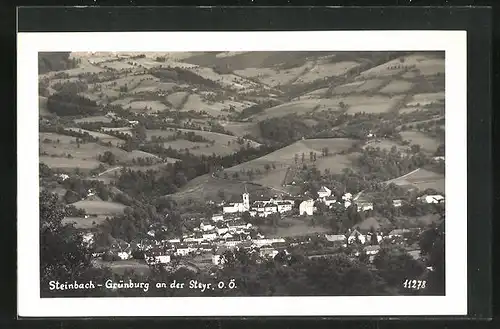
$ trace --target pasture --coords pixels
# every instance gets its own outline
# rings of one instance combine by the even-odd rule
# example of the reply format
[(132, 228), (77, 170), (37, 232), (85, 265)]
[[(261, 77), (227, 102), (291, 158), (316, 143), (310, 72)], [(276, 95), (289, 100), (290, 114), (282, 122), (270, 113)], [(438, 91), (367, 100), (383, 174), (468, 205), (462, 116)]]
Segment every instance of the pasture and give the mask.
[(443, 90), (442, 92), (430, 93), (419, 94), (413, 95), (412, 100), (405, 105), (409, 107), (416, 106), (418, 107), (421, 106), (444, 102), (445, 98), (445, 94)]
[(440, 144), (440, 142), (434, 138), (428, 136), (423, 133), (416, 131), (402, 131), (400, 133), (403, 139), (404, 140), (408, 140), (411, 144), (415, 144), (420, 145), (422, 151), (429, 153), (434, 153)]
[(181, 108), (186, 97), (190, 97), (189, 96), (190, 93), (186, 92), (176, 92), (167, 96), (167, 101), (171, 103), (174, 108)]
[(225, 113), (222, 111), (229, 111), (231, 107), (234, 111), (239, 112), (246, 108), (251, 106), (255, 104), (255, 103), (247, 101), (240, 102), (238, 101), (224, 100), (220, 102), (213, 102), (204, 100), (200, 95), (196, 94), (191, 94), (188, 98), (182, 109), (184, 111), (189, 111), (191, 110), (197, 112), (206, 111), (210, 116), (215, 117)]
[(62, 220), (62, 224), (65, 225), (69, 224), (69, 225), (73, 224), (75, 228), (82, 229), (89, 229), (94, 228), (102, 224), (106, 221), (106, 216), (102, 215), (99, 216), (86, 218), (80, 217), (66, 217)]
[(129, 107), (132, 111), (144, 113), (154, 113), (160, 111), (162, 111), (168, 109), (168, 107), (159, 101), (148, 101), (134, 100), (128, 104), (128, 109)]
[(394, 94), (405, 93), (409, 91), (414, 85), (414, 83), (404, 80), (393, 80), (387, 85), (378, 91), (381, 93), (386, 94)]
[(251, 88), (258, 87), (258, 84), (240, 76), (233, 74), (221, 74), (214, 72), (213, 68), (205, 67), (193, 67), (189, 69), (189, 70), (206, 79), (216, 82), (224, 88), (226, 88), (238, 90), (242, 90)]
[(339, 155), (339, 154), (331, 156), (323, 157), (318, 157), (316, 162), (314, 163), (317, 169), (322, 173), (326, 170), (329, 170), (333, 174), (337, 174), (342, 173), (342, 170), (346, 168), (352, 168), (354, 159), (358, 154), (353, 153), (346, 155)]
[(109, 132), (118, 132), (132, 136), (133, 134), (133, 128), (129, 127), (124, 127), (110, 128), (104, 127), (102, 128), (101, 128), (104, 133)]
[(71, 131), (83, 133), (87, 132), (90, 136), (100, 139), (98, 140), (106, 143), (110, 141), (113, 145), (117, 145), (123, 142), (124, 141), (116, 137), (102, 133), (88, 130), (79, 128), (65, 128), (66, 131)]
[(261, 133), (258, 124), (254, 122), (221, 122), (221, 124), (224, 128), (224, 129), (233, 133), (237, 136), (243, 136), (247, 135), (247, 134), (255, 137), (259, 137)]
[(111, 270), (111, 272), (115, 273), (119, 275), (124, 275), (128, 271), (132, 271), (136, 274), (140, 276), (145, 276), (149, 274), (151, 270), (149, 266), (142, 260), (130, 259), (131, 260), (109, 261), (105, 261), (100, 259), (92, 260), (94, 266), (102, 268), (107, 268)]
[(121, 214), (126, 207), (125, 205), (119, 203), (108, 201), (95, 201), (84, 200), (73, 203), (72, 205), (80, 209), (84, 209), (88, 215), (110, 215)]
[(53, 169), (69, 170), (77, 168), (83, 170), (91, 170), (99, 166), (100, 162), (95, 159), (82, 159), (61, 157), (41, 156), (39, 158), (39, 162), (44, 164)]
[(409, 148), (408, 146), (404, 146), (391, 140), (385, 139), (376, 139), (378, 140), (373, 140), (366, 143), (362, 148), (365, 149), (368, 147), (379, 148), (382, 150), (386, 150), (389, 151), (393, 148), (391, 147), (396, 147), (397, 150), (401, 152), (407, 152), (405, 151)]
[(302, 75), (298, 77), (294, 84), (305, 84), (313, 82), (317, 80), (331, 77), (344, 75), (348, 71), (353, 68), (359, 66), (359, 63), (352, 61), (340, 61), (342, 62), (330, 63), (326, 62), (320, 63), (316, 63), (306, 72)]
[(385, 182), (385, 184), (393, 183), (399, 186), (405, 187), (409, 187), (418, 188), (419, 190), (423, 190), (431, 188), (441, 193), (445, 192), (445, 175), (419, 168), (407, 174), (402, 176)]
[(357, 96), (349, 96), (342, 98), (338, 99), (342, 101), (348, 106), (347, 113), (352, 114), (365, 112), (366, 113), (386, 113), (392, 110), (404, 96), (392, 96), (394, 97), (376, 95), (378, 96), (365, 96), (359, 95)]
[(112, 122), (112, 119), (105, 116), (88, 116), (90, 117), (86, 117), (74, 120), (75, 123), (89, 123), (100, 122), (107, 123)]
[(343, 99), (337, 99), (324, 98), (320, 99), (309, 99), (293, 101), (266, 109), (266, 110), (251, 117), (253, 119), (260, 121), (271, 118), (284, 116), (290, 114), (297, 114), (297, 115), (309, 113), (315, 111), (321, 111), (325, 110), (334, 111), (340, 111), (339, 103)]
[(341, 85), (337, 86), (333, 88), (332, 93), (337, 95), (344, 94), (356, 93), (373, 92), (377, 91), (384, 83), (384, 80), (380, 79), (372, 79), (366, 80), (356, 81)]
[(387, 62), (381, 65), (374, 67), (363, 72), (359, 76), (360, 78), (396, 76), (403, 73), (407, 70), (418, 70), (419, 74), (425, 76), (430, 76), (444, 73), (445, 65), (444, 56), (441, 57), (433, 55), (421, 54), (404, 56)]

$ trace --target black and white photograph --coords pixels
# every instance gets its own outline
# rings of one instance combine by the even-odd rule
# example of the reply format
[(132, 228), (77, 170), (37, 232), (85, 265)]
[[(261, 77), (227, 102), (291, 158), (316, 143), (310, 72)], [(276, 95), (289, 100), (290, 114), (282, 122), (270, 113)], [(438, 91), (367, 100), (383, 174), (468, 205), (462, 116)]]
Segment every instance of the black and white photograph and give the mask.
[[(20, 292), (32, 305), (29, 312), (59, 314), (64, 308), (70, 315), (137, 315), (139, 309), (147, 315), (278, 315), (293, 314), (350, 315), (429, 312), (466, 313), (466, 144), (466, 114), (465, 33), (457, 31), (398, 32), (299, 32), (121, 33), (43, 34), (19, 36), (20, 80), (24, 92), (19, 97), (18, 119), (23, 122), (20, 168), (19, 230), (19, 243), (31, 243), (20, 263)], [(359, 306), (369, 302), (371, 310)]]

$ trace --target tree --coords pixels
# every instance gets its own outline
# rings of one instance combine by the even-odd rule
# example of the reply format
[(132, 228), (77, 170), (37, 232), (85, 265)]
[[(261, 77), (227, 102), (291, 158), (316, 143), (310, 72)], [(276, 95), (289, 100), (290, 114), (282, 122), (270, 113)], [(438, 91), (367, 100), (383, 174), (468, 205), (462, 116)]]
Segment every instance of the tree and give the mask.
[(423, 264), (416, 260), (403, 249), (401, 248), (382, 248), (374, 258), (373, 263), (378, 270), (381, 277), (391, 286), (398, 289), (402, 292), (406, 291), (403, 284), (406, 279), (418, 279), (424, 272), (425, 268)]
[(436, 295), (444, 295), (445, 291), (445, 238), (444, 219), (439, 225), (431, 225), (430, 228), (423, 232), (419, 243), (422, 256), (427, 256), (427, 266), (431, 266), (432, 270), (427, 276), (428, 285), (426, 290), (422, 293)]
[(39, 196), (40, 200), (39, 204), (40, 210), (40, 259), (41, 291), (42, 297), (52, 293), (49, 289), (49, 281), (58, 280), (62, 282), (76, 280), (82, 280), (84, 273), (90, 266), (90, 254), (82, 242), (82, 236), (76, 231), (72, 225), (63, 225), (62, 221), (64, 217), (64, 210), (58, 199), (57, 195), (49, 193), (46, 191), (41, 191)]
[(295, 165), (297, 165), (298, 161), (298, 154), (296, 154), (295, 153), (294, 158)]
[(314, 152), (312, 151), (311, 150), (309, 155), (310, 157), (310, 161), (312, 162), (314, 158)]
[(276, 166), (273, 162), (272, 164), (272, 169), (275, 170), (276, 168)]
[(370, 240), (371, 245), (376, 245), (380, 244), (378, 242), (377, 233), (374, 228), (373, 225), (370, 230), (371, 236), (371, 242)]
[(412, 144), (410, 148), (412, 153), (415, 154), (419, 153), (421, 149), (420, 145), (414, 144), (413, 146)]
[(302, 153), (301, 158), (301, 162), (304, 163), (305, 159), (305, 155), (306, 154)]
[(267, 173), (268, 171), (269, 173), (270, 167), (270, 165), (266, 163), (264, 167)]

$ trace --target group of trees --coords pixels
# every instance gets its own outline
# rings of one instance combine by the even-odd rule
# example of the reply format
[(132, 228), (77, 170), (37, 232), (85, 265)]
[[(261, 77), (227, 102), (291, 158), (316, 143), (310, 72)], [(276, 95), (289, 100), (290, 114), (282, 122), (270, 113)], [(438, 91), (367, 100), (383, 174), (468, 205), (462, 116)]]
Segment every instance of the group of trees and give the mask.
[(72, 92), (63, 91), (55, 93), (47, 98), (47, 109), (51, 112), (61, 116), (91, 115), (100, 110), (96, 102)]
[(289, 115), (281, 117), (263, 120), (259, 122), (259, 128), (262, 137), (271, 141), (287, 145), (302, 138), (310, 135), (313, 130), (312, 128), (303, 122), (305, 121), (295, 115)]

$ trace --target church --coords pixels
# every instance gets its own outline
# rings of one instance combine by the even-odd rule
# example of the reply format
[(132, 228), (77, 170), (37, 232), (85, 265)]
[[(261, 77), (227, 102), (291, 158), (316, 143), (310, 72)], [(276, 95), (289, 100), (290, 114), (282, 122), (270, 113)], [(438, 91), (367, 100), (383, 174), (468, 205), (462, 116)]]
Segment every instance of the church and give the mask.
[(242, 201), (244, 202), (238, 203), (232, 203), (223, 207), (223, 214), (238, 213), (242, 213), (250, 210), (250, 206), (249, 193), (245, 191), (242, 196)]

